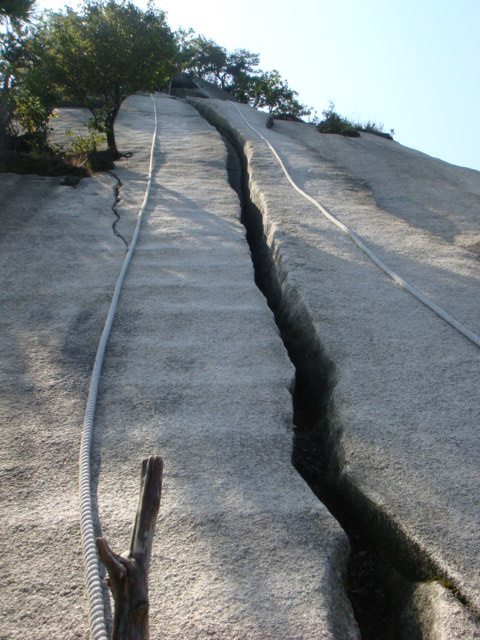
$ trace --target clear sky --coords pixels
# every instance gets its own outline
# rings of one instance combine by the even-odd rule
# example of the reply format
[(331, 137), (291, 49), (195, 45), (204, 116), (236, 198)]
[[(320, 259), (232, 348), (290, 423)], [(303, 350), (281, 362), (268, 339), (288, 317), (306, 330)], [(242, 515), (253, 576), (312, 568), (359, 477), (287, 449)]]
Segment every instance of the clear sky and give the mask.
[[(157, 0), (156, 6), (168, 13), (168, 21), (172, 29), (189, 27), (231, 50), (245, 48), (260, 54), (262, 70), (277, 69), (299, 93), (300, 101), (317, 109), (319, 117), (331, 99), (339, 113), (356, 120), (372, 120), (383, 123), (386, 130), (395, 129), (395, 139), (401, 143), (452, 163), (480, 170), (480, 0), (329, 0), (241, 0), (235, 3), (224, 0)], [(36, 0), (39, 8), (61, 9), (66, 4), (63, 0)], [(136, 4), (145, 8), (147, 0), (137, 0)], [(79, 6), (72, 0), (70, 6)]]

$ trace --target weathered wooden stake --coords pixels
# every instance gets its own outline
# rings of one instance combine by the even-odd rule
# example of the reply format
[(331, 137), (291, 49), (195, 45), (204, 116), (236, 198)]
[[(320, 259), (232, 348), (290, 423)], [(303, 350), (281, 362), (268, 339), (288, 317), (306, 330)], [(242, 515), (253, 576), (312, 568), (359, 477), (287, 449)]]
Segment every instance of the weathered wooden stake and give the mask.
[(148, 605), (148, 573), (155, 526), (160, 504), (163, 468), (163, 460), (157, 456), (152, 456), (142, 462), (140, 493), (128, 556), (114, 554), (104, 538), (97, 538), (96, 542), (100, 558), (106, 567), (109, 576), (107, 582), (114, 598), (114, 617), (112, 635), (112, 640), (149, 640)]

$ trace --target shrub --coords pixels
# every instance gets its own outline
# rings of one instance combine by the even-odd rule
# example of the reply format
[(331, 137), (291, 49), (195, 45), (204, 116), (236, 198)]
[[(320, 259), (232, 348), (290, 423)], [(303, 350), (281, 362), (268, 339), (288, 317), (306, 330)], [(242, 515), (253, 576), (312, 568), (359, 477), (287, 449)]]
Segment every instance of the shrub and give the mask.
[(14, 115), (18, 124), (23, 131), (31, 135), (34, 134), (41, 135), (46, 140), (48, 128), (48, 121), (51, 116), (51, 105), (43, 103), (39, 97), (31, 94), (28, 90), (22, 89), (14, 95), (15, 105), (15, 110)]
[(107, 149), (100, 150), (99, 147), (106, 139), (104, 133), (95, 132), (93, 122), (88, 122), (89, 133), (87, 136), (75, 135), (71, 129), (67, 129), (65, 132), (70, 141), (70, 147), (71, 153), (66, 153), (66, 158), (69, 163), (75, 166), (84, 168), (89, 172), (105, 171), (113, 168), (114, 155), (111, 150)]
[(358, 137), (360, 134), (352, 122), (341, 116), (335, 111), (334, 104), (331, 102), (328, 109), (322, 112), (324, 119), (320, 121), (317, 127), (318, 131), (322, 133), (333, 133), (351, 137)]
[(97, 151), (102, 142), (106, 140), (106, 135), (90, 130), (89, 135), (85, 136), (79, 135), (75, 137), (72, 129), (66, 129), (65, 133), (70, 140), (70, 147), (75, 154), (86, 154)]
[(336, 112), (334, 103), (330, 102), (328, 109), (322, 112), (324, 118), (316, 125), (319, 132), (324, 133), (334, 133), (351, 137), (356, 137), (360, 136), (360, 132), (370, 133), (388, 139), (393, 140), (394, 129), (390, 129), (390, 134), (383, 131), (383, 123), (378, 124), (372, 121), (368, 121), (363, 124), (359, 122), (355, 123), (341, 116)]
[(389, 134), (383, 130), (383, 123), (378, 124), (373, 121), (367, 121), (365, 124), (357, 123), (356, 127), (358, 131), (368, 133), (382, 137), (393, 141), (394, 130), (392, 128)]
[(101, 134), (92, 132), (87, 136), (74, 136), (72, 129), (65, 132), (71, 141), (70, 149), (66, 152), (56, 145), (48, 146), (43, 139), (36, 140), (37, 132), (31, 134), (27, 132), (21, 136), (15, 137), (13, 146), (6, 158), (6, 171), (22, 174), (35, 174), (45, 176), (67, 176), (69, 180), (68, 184), (76, 184), (80, 179), (98, 171), (104, 171), (113, 168), (113, 153), (107, 149), (97, 149), (106, 137)]

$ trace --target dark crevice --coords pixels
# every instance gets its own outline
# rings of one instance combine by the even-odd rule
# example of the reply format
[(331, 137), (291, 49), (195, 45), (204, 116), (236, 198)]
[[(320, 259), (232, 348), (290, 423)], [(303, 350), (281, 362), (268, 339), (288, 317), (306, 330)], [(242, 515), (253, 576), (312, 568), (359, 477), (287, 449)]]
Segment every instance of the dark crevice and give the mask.
[(116, 181), (116, 183), (113, 189), (114, 191), (114, 201), (111, 208), (115, 218), (114, 222), (112, 224), (112, 230), (115, 236), (121, 239), (125, 245), (127, 251), (129, 247), (128, 243), (122, 234), (118, 231), (116, 227), (120, 219), (117, 207), (121, 199), (120, 196), (120, 192), (122, 185), (120, 178), (112, 171), (110, 170), (106, 172)]
[[(309, 313), (302, 303), (292, 304), (293, 291), (288, 302), (283, 291), (285, 277), (275, 259), (276, 246), (268, 246), (261, 213), (250, 197), (247, 159), (241, 144), (215, 120), (209, 119), (224, 139), (228, 152), (227, 167), (231, 186), (238, 193), (242, 207), (242, 218), (251, 252), (256, 283), (274, 314), (282, 338), (295, 369), (295, 379), (292, 391), (294, 432), (292, 463), (319, 498), (339, 522), (349, 538), (351, 551), (345, 588), (351, 602), (363, 640), (392, 640), (403, 637), (400, 629), (406, 625), (399, 618), (413, 588), (413, 581), (424, 579), (431, 574), (426, 566), (419, 567), (417, 554), (412, 553), (407, 541), (398, 539), (391, 524), (351, 486), (338, 480), (340, 465), (337, 458), (336, 436), (328, 417), (329, 400), (335, 381), (335, 365), (325, 354)], [(194, 104), (208, 121), (208, 111)], [(395, 565), (402, 568), (402, 575), (395, 569)]]
[(328, 404), (335, 378), (335, 368), (324, 352), (307, 320), (295, 314), (282, 298), (280, 283), (273, 274), (274, 265), (261, 224), (260, 213), (245, 193), (243, 218), (254, 264), (256, 283), (264, 294), (275, 316), (281, 335), (290, 358), (295, 367), (295, 377), (293, 389), (293, 422), (295, 426), (293, 448), (292, 463), (319, 498), (337, 519), (349, 537), (351, 552), (348, 568), (346, 591), (352, 605), (363, 640), (388, 640), (392, 638), (388, 600), (378, 577), (379, 558), (375, 554), (374, 547), (350, 519), (333, 496), (326, 479), (329, 465), (329, 451), (323, 434), (328, 433), (327, 416)]
[[(291, 286), (276, 241), (268, 240), (261, 209), (264, 205), (262, 201), (254, 202), (250, 192), (250, 175), (245, 142), (237, 131), (205, 101), (188, 100), (219, 132), (225, 141), (228, 153), (227, 167), (231, 186), (238, 193), (242, 208), (242, 221), (246, 229), (257, 284), (273, 313), (282, 338), (295, 369), (295, 379), (292, 391), (295, 429), (294, 434), (292, 462), (304, 479), (341, 525), (349, 538), (351, 554), (345, 586), (364, 640), (421, 640), (423, 623), (412, 606), (416, 588), (421, 581), (436, 582), (445, 587), (446, 576), (417, 543), (391, 517), (387, 510), (370, 499), (344, 470), (340, 447), (342, 430), (331, 410), (330, 397), (335, 384), (335, 366), (325, 352), (308, 308), (304, 305), (296, 288)], [(472, 607), (453, 584), (448, 587), (459, 602), (472, 612)], [(253, 198), (261, 197), (254, 188)]]

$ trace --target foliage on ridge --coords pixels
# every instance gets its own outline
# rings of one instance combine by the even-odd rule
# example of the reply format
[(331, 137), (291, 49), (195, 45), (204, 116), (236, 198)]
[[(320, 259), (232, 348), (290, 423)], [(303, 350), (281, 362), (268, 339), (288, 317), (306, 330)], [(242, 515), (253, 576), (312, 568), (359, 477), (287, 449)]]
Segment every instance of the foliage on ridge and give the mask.
[(348, 137), (359, 137), (361, 132), (370, 133), (388, 139), (393, 140), (394, 130), (392, 129), (389, 134), (383, 131), (383, 124), (379, 124), (369, 121), (363, 124), (359, 122), (356, 123), (340, 115), (336, 112), (334, 103), (330, 101), (329, 108), (322, 112), (323, 118), (317, 125), (317, 128), (320, 133), (328, 133), (339, 134)]
[[(66, 101), (89, 109), (92, 115), (89, 135), (83, 138), (70, 136), (70, 151), (52, 172), (61, 171), (70, 163), (79, 164), (88, 170), (96, 166), (107, 168), (120, 154), (115, 141), (114, 124), (123, 100), (136, 91), (166, 90), (169, 80), (179, 72), (212, 82), (239, 101), (269, 112), (272, 117), (297, 120), (311, 114), (312, 109), (299, 102), (298, 95), (277, 70), (265, 71), (260, 69), (260, 56), (245, 49), (228, 50), (214, 41), (189, 30), (171, 31), (164, 12), (156, 9), (152, 0), (144, 12), (129, 0), (85, 0), (78, 10), (48, 11), (35, 20), (35, 0), (0, 0), (0, 25), (3, 35), (0, 45), (0, 170), (18, 170), (26, 153), (34, 154), (26, 163), (30, 168), (33, 156), (45, 155), (45, 172), (59, 151), (50, 147), (48, 141), (49, 121), (58, 105)], [(388, 137), (376, 123), (355, 124), (338, 115), (332, 103), (318, 126), (319, 131), (355, 135), (364, 130)], [(106, 138), (108, 152), (99, 150), (100, 134)]]

